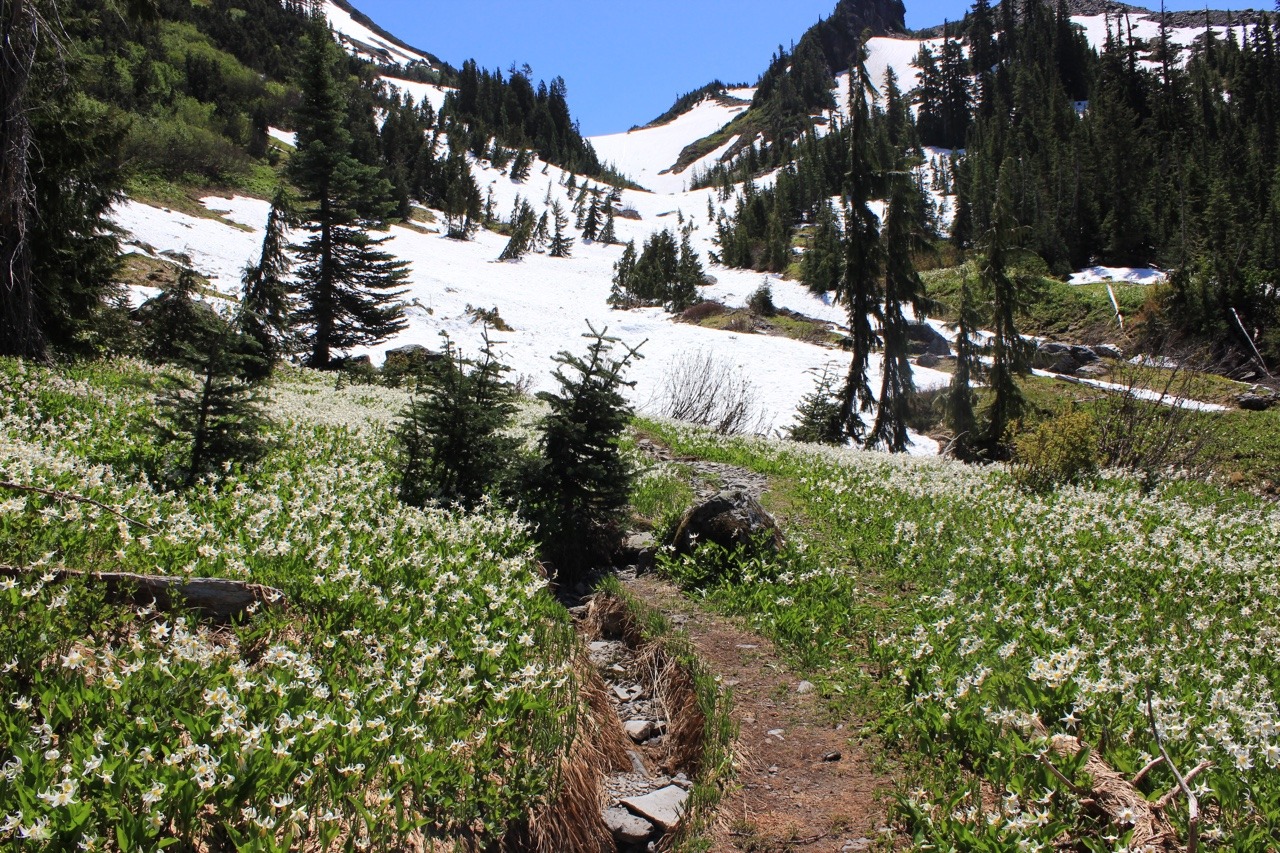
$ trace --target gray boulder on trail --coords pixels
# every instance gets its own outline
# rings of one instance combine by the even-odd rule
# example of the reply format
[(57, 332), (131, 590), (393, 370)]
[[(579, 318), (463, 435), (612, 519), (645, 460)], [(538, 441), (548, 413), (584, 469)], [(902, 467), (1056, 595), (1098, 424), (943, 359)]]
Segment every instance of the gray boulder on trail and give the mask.
[(698, 544), (713, 542), (730, 551), (741, 546), (749, 550), (762, 546), (770, 550), (777, 550), (783, 543), (782, 533), (776, 521), (753, 496), (744, 491), (735, 490), (722, 492), (690, 509), (677, 526), (670, 542), (677, 555), (690, 554)]

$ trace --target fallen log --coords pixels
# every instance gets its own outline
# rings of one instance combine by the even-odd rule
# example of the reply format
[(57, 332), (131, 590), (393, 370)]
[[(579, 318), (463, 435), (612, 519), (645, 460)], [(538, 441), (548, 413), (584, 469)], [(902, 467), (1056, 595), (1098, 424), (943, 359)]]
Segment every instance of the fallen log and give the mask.
[[(1137, 779), (1130, 781), (1109, 765), (1095, 752), (1076, 737), (1062, 734), (1051, 735), (1041, 722), (1037, 721), (1030, 727), (1036, 736), (1048, 739), (1049, 749), (1039, 757), (1050, 771), (1082, 798), (1080, 803), (1122, 830), (1132, 825), (1133, 833), (1128, 845), (1131, 850), (1149, 850), (1155, 853), (1183, 853), (1187, 849), (1179, 843), (1177, 833), (1164, 814), (1170, 798), (1155, 802), (1149, 801), (1136, 786)], [(1068, 780), (1051, 762), (1052, 755), (1073, 759), (1086, 749), (1088, 754), (1083, 770), (1090, 780), (1089, 787), (1082, 787)], [(1138, 775), (1138, 779), (1150, 772), (1157, 762), (1153, 762)]]
[(113, 603), (145, 607), (153, 604), (157, 610), (166, 612), (181, 608), (194, 610), (218, 623), (228, 623), (261, 607), (283, 606), (284, 596), (281, 591), (268, 586), (218, 578), (189, 578), (109, 572), (90, 572), (68, 569), (33, 569), (0, 565), (0, 577), (25, 578), (33, 576), (52, 576), (52, 582), (85, 578), (103, 585), (107, 599)]

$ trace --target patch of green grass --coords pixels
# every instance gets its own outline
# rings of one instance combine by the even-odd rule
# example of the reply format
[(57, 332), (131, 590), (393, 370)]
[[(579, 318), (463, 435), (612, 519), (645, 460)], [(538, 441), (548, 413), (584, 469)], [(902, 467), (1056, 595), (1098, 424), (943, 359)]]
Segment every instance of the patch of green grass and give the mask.
[[(1115, 313), (1105, 284), (1074, 285), (1040, 274), (1032, 262), (1015, 272), (1030, 276), (1032, 282), (1028, 301), (1018, 317), (1021, 333), (1059, 340), (1097, 343), (1119, 341), (1124, 337), (1115, 320)], [(925, 271), (921, 276), (929, 299), (935, 304), (930, 316), (953, 322), (957, 317), (959, 294), (964, 275), (963, 266)], [(1150, 287), (1115, 282), (1112, 286), (1127, 321), (1136, 317), (1150, 294)], [(971, 281), (977, 279), (970, 271)]]

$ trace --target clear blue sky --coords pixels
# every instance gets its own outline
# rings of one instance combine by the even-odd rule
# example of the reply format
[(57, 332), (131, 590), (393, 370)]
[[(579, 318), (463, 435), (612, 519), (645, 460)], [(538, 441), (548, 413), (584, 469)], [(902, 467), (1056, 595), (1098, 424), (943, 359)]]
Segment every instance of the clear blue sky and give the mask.
[[(457, 66), (472, 57), (484, 67), (508, 69), (513, 62), (532, 66), (535, 80), (562, 76), (567, 84), (571, 109), (587, 136), (618, 132), (649, 122), (669, 108), (677, 96), (719, 78), (727, 83), (754, 82), (780, 44), (789, 47), (807, 28), (833, 11), (837, 0), (351, 0), (356, 7), (394, 35)], [(962, 17), (972, 0), (906, 0), (908, 28), (921, 28)], [(1210, 8), (1271, 8), (1270, 0), (1208, 0)], [(1204, 9), (1205, 0), (1169, 0), (1168, 9)], [(1141, 0), (1128, 0), (1135, 5), (1149, 5)]]

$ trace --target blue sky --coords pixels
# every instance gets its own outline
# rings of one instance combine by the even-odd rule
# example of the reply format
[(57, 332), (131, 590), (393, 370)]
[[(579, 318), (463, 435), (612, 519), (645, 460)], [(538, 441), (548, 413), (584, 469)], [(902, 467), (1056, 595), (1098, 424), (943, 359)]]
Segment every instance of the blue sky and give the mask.
[[(571, 109), (587, 136), (618, 132), (651, 120), (668, 109), (677, 96), (719, 78), (728, 83), (754, 82), (780, 44), (789, 47), (807, 28), (834, 9), (837, 0), (352, 0), (355, 6), (396, 36), (457, 66), (470, 57), (486, 68), (509, 68), (513, 62), (532, 66), (535, 79), (566, 78)], [(971, 3), (964, 0), (907, 0), (907, 26), (917, 28), (961, 18)], [(1211, 8), (1258, 8), (1259, 1), (1209, 0)], [(1168, 9), (1203, 9), (1205, 0), (1169, 0)]]

